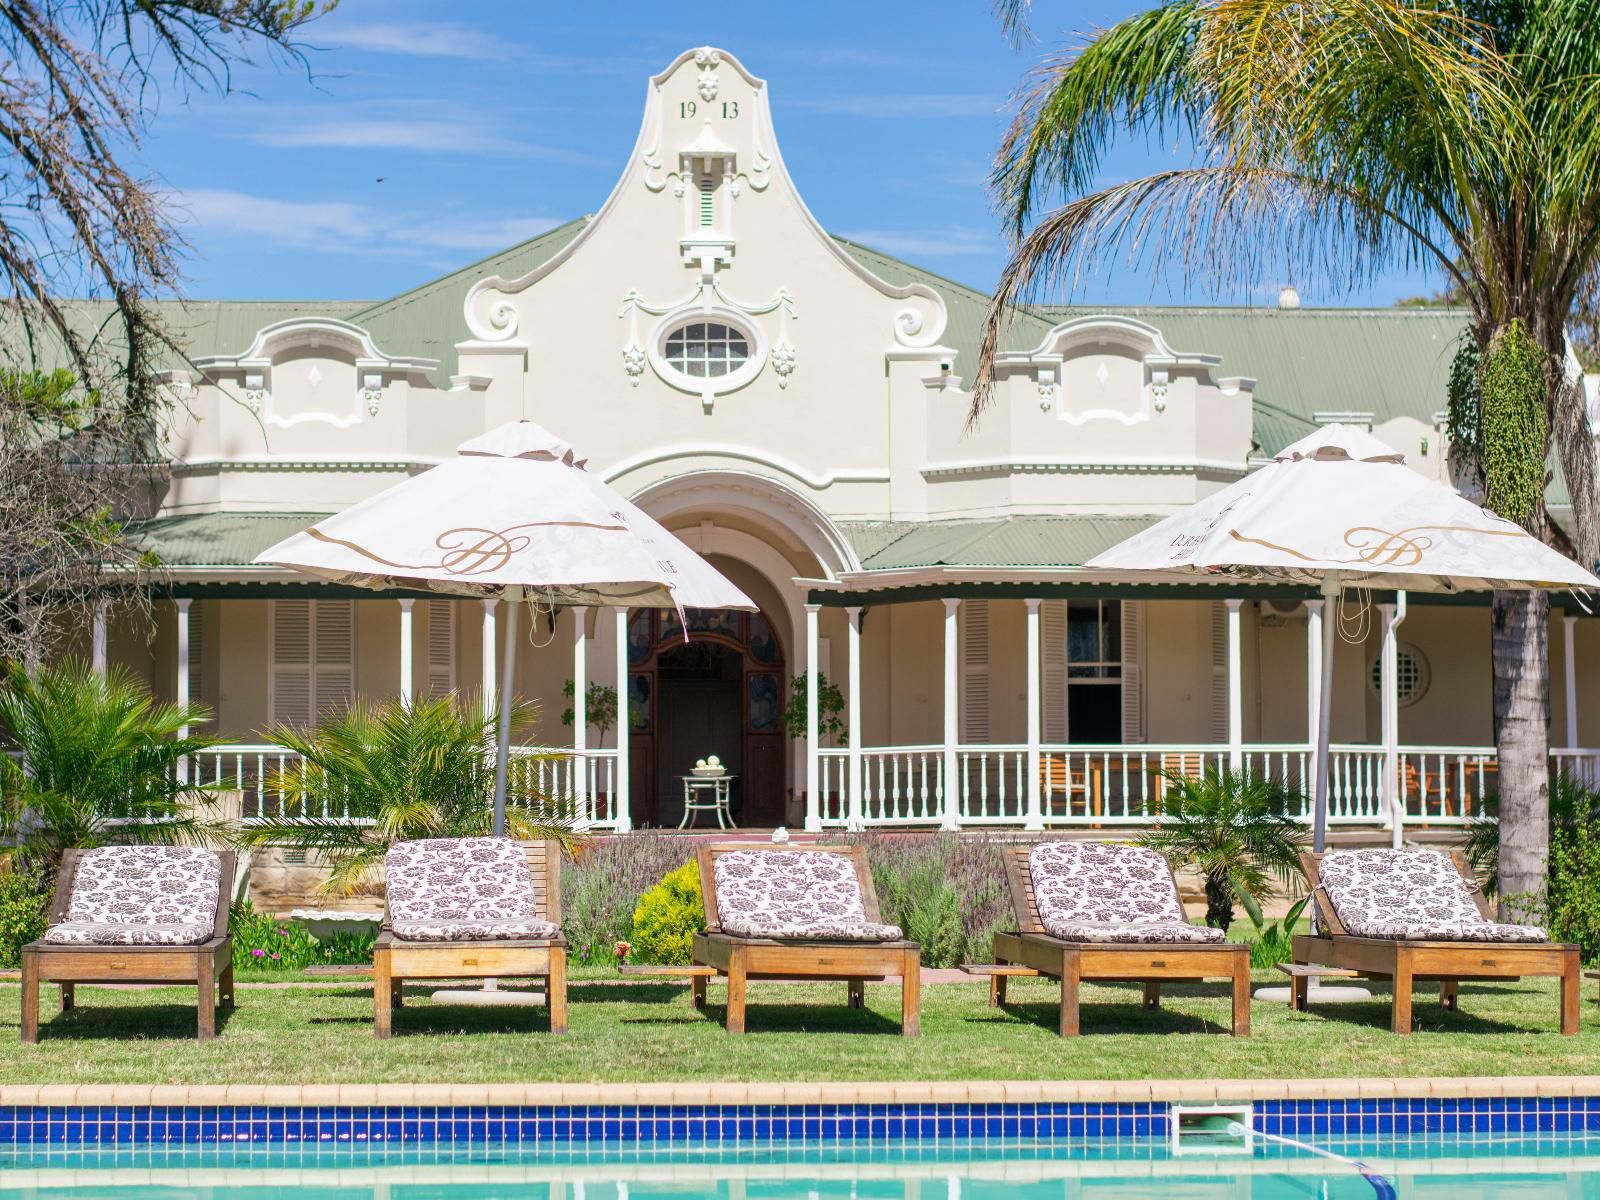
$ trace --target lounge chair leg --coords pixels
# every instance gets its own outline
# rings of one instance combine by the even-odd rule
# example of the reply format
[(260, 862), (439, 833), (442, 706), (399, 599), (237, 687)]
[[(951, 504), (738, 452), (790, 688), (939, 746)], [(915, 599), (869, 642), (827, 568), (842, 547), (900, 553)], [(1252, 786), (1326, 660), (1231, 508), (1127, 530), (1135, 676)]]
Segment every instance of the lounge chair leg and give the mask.
[[(1007, 987), (1008, 977), (1003, 975), (990, 975), (989, 1005), (996, 1008), (1003, 1007), (1007, 1002)], [(1009, 965), (1006, 961), (997, 957), (996, 965)]]
[(693, 976), (691, 980), (691, 1007), (695, 1010), (704, 1010), (707, 1000), (708, 978), (704, 976)]
[(1447, 1011), (1459, 1011), (1459, 982), (1455, 980), (1441, 980), (1440, 985), (1440, 1006)]
[(851, 1009), (864, 1009), (864, 980), (858, 979), (852, 979), (847, 982), (847, 1007)]
[(391, 974), (391, 959), (387, 949), (379, 948), (374, 953), (375, 1035), (381, 1039), (390, 1038), (392, 1031), (392, 1009), (394, 981)]
[(1242, 954), (1233, 974), (1232, 1005), (1232, 1036), (1237, 1037), (1246, 1037), (1250, 1036), (1251, 1016), (1251, 977), (1248, 956)]
[(234, 967), (230, 961), (224, 968), (219, 978), (219, 1001), (227, 1010), (236, 1007)]
[(1564, 957), (1561, 985), (1561, 1033), (1566, 1036), (1576, 1035), (1579, 1031), (1580, 995), (1580, 976), (1578, 952), (1574, 949)]
[(21, 1040), (25, 1045), (38, 1043), (39, 1021), (39, 999), (40, 977), (38, 955), (24, 951), (22, 955)]
[(1291, 1007), (1294, 1011), (1305, 1012), (1309, 1009), (1308, 989), (1310, 980), (1309, 976), (1294, 976), (1291, 980)]
[(728, 970), (728, 991), (726, 1017), (726, 1029), (731, 1034), (741, 1034), (745, 1033), (746, 977), (747, 970), (744, 949), (735, 946), (730, 952)]
[(215, 963), (210, 953), (200, 956), (197, 975), (198, 1040), (204, 1042), (214, 1038), (216, 1031), (216, 978)]
[(1393, 981), (1392, 1022), (1393, 1032), (1398, 1035), (1409, 1035), (1412, 1031), (1412, 1002), (1413, 976), (1410, 953), (1403, 949), (1397, 949)]
[(1074, 951), (1063, 954), (1059, 1024), (1059, 1032), (1061, 1037), (1077, 1037), (1080, 1032), (1079, 994), (1081, 978), (1081, 966), (1078, 956)]
[(70, 1011), (75, 1005), (75, 983), (60, 983), (60, 1008), (62, 1012)]
[(566, 1034), (568, 1026), (567, 966), (565, 948), (553, 947), (550, 952), (550, 965), (547, 983), (547, 992), (552, 1034)]
[(403, 1007), (403, 981), (397, 980), (392, 980), (390, 985), (391, 1003), (391, 1009)]
[(1155, 1009), (1160, 1007), (1160, 994), (1161, 986), (1159, 981), (1151, 980), (1144, 983), (1144, 991), (1143, 1006), (1148, 1009)]
[(902, 1036), (914, 1038), (920, 1036), (920, 949), (912, 949), (905, 952), (902, 970)]

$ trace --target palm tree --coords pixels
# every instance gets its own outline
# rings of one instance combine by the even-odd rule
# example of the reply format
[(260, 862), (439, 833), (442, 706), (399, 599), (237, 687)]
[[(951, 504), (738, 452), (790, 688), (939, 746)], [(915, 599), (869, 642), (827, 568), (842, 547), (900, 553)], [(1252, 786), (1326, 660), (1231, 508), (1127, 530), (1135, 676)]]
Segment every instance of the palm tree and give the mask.
[[(278, 845), (325, 855), (333, 868), (324, 890), (348, 895), (374, 879), (391, 844), (420, 838), (482, 836), (492, 832), (497, 714), (486, 715), (452, 695), (440, 699), (357, 704), (311, 731), (281, 726), (264, 735), (298, 755), (299, 761), (273, 774), (266, 786), (282, 803), (278, 815), (245, 828), (241, 839), (246, 846)], [(553, 838), (569, 844), (573, 836), (570, 800), (541, 794), (528, 770), (513, 769), (507, 780), (506, 833), (518, 839)], [(512, 708), (513, 734), (526, 730), (536, 721), (537, 707), (521, 702)]]
[(1198, 777), (1174, 773), (1167, 775), (1161, 823), (1138, 839), (1140, 844), (1163, 853), (1176, 869), (1191, 867), (1203, 875), (1207, 902), (1206, 925), (1227, 930), (1231, 924), (1236, 900), (1256, 907), (1274, 891), (1274, 880), (1285, 884), (1299, 872), (1299, 855), (1304, 838), (1303, 824), (1292, 814), (1300, 808), (1296, 794), (1277, 781), (1247, 776), (1219, 766)]
[[(1443, 274), (1468, 308), (1468, 328), (1449, 390), (1452, 462), (1459, 487), (1539, 537), (1561, 544), (1544, 508), (1545, 465), (1553, 441), (1576, 508), (1575, 558), (1594, 563), (1600, 539), (1595, 450), (1580, 390), (1565, 370), (1564, 328), (1576, 294), (1600, 253), (1600, 33), (1591, 0), (1175, 0), (1127, 19), (1037, 68), (999, 151), (992, 181), (996, 202), (1016, 243), (988, 314), (974, 387), (972, 418), (990, 402), (1003, 329), (1015, 305), (1118, 250), (1171, 260), (1223, 282), (1321, 275), (1351, 285), (1395, 264), (1427, 266)], [(1548, 838), (1547, 596), (1539, 592), (1499, 592), (1493, 597), (1493, 711), (1501, 781), (1500, 868), (1509, 894), (1542, 892)], [(1164, 146), (1186, 137), (1195, 147), (1194, 162), (1100, 189), (1096, 177), (1111, 140), (1126, 131)], [(1009, 29), (1020, 28), (1026, 0), (999, 0), (997, 8)]]
[(157, 703), (134, 675), (117, 667), (101, 675), (79, 660), (30, 672), (18, 663), (8, 664), (0, 678), (0, 735), (15, 753), (0, 753), (0, 853), (31, 860), (43, 870), (53, 866), (66, 848), (99, 846), (111, 842), (199, 843), (226, 838), (230, 826), (207, 815), (216, 798), (211, 789), (182, 780), (179, 764), (188, 757), (216, 743), (216, 737), (184, 730), (209, 721), (206, 708)]

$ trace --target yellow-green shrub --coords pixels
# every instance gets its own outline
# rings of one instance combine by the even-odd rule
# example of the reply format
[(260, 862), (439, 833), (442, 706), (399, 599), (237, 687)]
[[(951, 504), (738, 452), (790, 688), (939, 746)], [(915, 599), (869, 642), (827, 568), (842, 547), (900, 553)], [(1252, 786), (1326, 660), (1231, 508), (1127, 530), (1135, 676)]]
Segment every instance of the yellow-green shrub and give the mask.
[(640, 963), (671, 964), (687, 964), (690, 960), (693, 935), (706, 927), (698, 867), (692, 860), (664, 877), (641, 896), (633, 914), (632, 957)]

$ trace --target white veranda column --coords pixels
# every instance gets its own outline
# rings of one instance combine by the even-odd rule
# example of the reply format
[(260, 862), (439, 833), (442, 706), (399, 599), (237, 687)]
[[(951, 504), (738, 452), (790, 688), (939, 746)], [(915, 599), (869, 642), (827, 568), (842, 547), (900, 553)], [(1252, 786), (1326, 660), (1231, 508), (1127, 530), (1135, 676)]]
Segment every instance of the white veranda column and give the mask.
[(942, 829), (955, 830), (960, 828), (961, 781), (959, 777), (957, 748), (959, 736), (958, 623), (959, 600), (946, 598), (943, 602), (944, 608), (943, 671), (943, 775), (944, 779)]
[(400, 598), (398, 602), (400, 609), (399, 654), (399, 696), (402, 703), (409, 705), (413, 698), (414, 649), (413, 630), (413, 612), (415, 601), (411, 598)]
[(1577, 617), (1573, 615), (1564, 615), (1562, 619), (1563, 631), (1564, 694), (1565, 702), (1565, 743), (1568, 748), (1574, 749), (1578, 747), (1578, 723), (1575, 644)]
[(848, 620), (848, 680), (848, 754), (849, 772), (848, 789), (849, 829), (858, 831), (865, 828), (865, 818), (863, 788), (861, 732), (862, 718), (860, 658), (861, 648), (861, 625), (862, 607), (850, 606), (845, 609)]
[(589, 791), (589, 762), (584, 752), (587, 748), (587, 717), (586, 692), (588, 684), (586, 649), (586, 608), (574, 606), (571, 610), (573, 622), (573, 750), (573, 785), (574, 801), (581, 818), (591, 818), (587, 806)]
[(1307, 617), (1306, 660), (1307, 668), (1307, 742), (1309, 749), (1300, 788), (1309, 804), (1312, 797), (1318, 768), (1317, 755), (1323, 650), (1322, 645), (1322, 629), (1325, 601), (1320, 599), (1306, 601)]
[(1025, 830), (1041, 830), (1044, 826), (1042, 811), (1042, 757), (1041, 750), (1042, 720), (1040, 599), (1026, 599), (1027, 684), (1026, 695), (1027, 780)]
[(615, 775), (615, 811), (613, 815), (616, 829), (624, 832), (631, 829), (630, 770), (630, 744), (631, 722), (629, 710), (629, 658), (628, 627), (629, 615), (627, 607), (614, 608), (616, 641), (615, 662), (615, 686), (617, 698), (617, 759)]
[(481, 601), (483, 608), (481, 658), (482, 695), (485, 717), (492, 717), (496, 710), (496, 610), (498, 599), (488, 598)]
[(818, 703), (819, 605), (807, 603), (805, 607), (806, 659), (806, 726), (805, 831), (821, 832), (821, 806), (819, 768), (819, 712)]
[[(186, 710), (191, 702), (190, 689), (190, 627), (192, 599), (181, 596), (175, 600), (176, 614), (176, 665), (175, 692), (176, 704), (180, 710)], [(180, 782), (188, 783), (189, 765), (186, 757), (177, 763), (177, 777)], [(190, 727), (186, 722), (178, 729), (178, 738), (183, 739), (189, 737)]]
[(1241, 614), (1242, 599), (1230, 598), (1225, 600), (1227, 624), (1227, 726), (1229, 752), (1229, 770), (1236, 772), (1243, 768)]
[(107, 672), (107, 604), (103, 600), (95, 605), (92, 622), (91, 659), (93, 672), (103, 677)]
[(1396, 593), (1396, 602), (1378, 605), (1382, 622), (1382, 637), (1380, 653), (1380, 710), (1383, 751), (1383, 768), (1380, 799), (1385, 808), (1385, 823), (1391, 830), (1392, 847), (1399, 848), (1403, 844), (1405, 813), (1400, 767), (1398, 715), (1398, 652), (1397, 631), (1406, 614), (1405, 591)]

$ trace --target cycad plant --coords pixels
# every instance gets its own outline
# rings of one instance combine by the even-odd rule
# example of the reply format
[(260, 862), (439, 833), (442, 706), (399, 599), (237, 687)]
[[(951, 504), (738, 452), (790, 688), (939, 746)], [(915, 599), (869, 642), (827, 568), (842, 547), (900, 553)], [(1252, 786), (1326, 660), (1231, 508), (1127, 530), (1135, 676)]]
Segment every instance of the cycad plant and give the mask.
[(26, 860), (44, 870), (54, 865), (66, 848), (98, 846), (110, 842), (199, 843), (227, 838), (230, 828), (212, 813), (216, 798), (208, 788), (180, 780), (179, 761), (216, 743), (216, 737), (193, 731), (210, 719), (206, 708), (158, 703), (134, 674), (113, 666), (103, 676), (79, 660), (28, 670), (18, 663), (8, 664), (0, 682), (0, 808), (0, 852)]
[(1299, 797), (1282, 783), (1217, 766), (1198, 778), (1178, 773), (1168, 774), (1161, 823), (1140, 837), (1140, 844), (1163, 853), (1175, 869), (1194, 868), (1205, 878), (1206, 925), (1227, 930), (1233, 921), (1235, 902), (1248, 896), (1253, 906), (1272, 895), (1276, 884), (1285, 884), (1299, 872), (1298, 857), (1306, 835), (1302, 823), (1292, 815)]
[[(275, 845), (318, 853), (333, 867), (323, 889), (347, 896), (373, 881), (391, 844), (421, 838), (480, 836), (492, 832), (497, 714), (486, 715), (454, 697), (355, 705), (312, 730), (277, 727), (264, 736), (294, 752), (299, 760), (268, 778), (268, 790), (279, 799), (279, 813), (246, 829), (241, 838), (247, 846)], [(507, 782), (506, 834), (519, 839), (552, 838), (569, 844), (574, 833), (570, 798), (547, 796), (538, 789), (532, 771), (512, 769)], [(512, 711), (513, 735), (533, 726), (537, 707), (519, 702)]]

